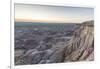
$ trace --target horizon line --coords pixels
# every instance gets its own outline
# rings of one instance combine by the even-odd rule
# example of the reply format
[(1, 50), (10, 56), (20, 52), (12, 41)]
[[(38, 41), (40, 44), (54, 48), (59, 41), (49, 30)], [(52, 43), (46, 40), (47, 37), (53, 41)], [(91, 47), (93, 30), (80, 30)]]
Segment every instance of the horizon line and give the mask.
[(54, 20), (44, 20), (32, 19), (25, 19), (19, 18), (15, 18), (15, 22), (42, 22), (55, 23), (83, 23), (81, 22), (70, 22), (64, 21), (60, 21), (56, 20), (58, 21)]
[[(78, 22), (73, 22), (61, 21), (49, 20), (44, 20), (32, 19), (25, 19), (19, 18), (15, 18), (15, 22), (38, 22), (51, 23), (82, 23), (86, 21)], [(88, 21), (92, 21), (90, 20), (85, 20)]]

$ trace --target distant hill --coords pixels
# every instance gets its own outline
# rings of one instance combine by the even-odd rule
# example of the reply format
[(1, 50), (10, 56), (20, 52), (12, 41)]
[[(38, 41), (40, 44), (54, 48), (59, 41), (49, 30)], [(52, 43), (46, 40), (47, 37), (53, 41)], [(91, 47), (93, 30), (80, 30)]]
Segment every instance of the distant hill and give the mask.
[(37, 28), (42, 30), (43, 28), (53, 30), (72, 30), (76, 28), (79, 24), (80, 23), (44, 23), (40, 22), (42, 23), (38, 22), (15, 22), (15, 27), (18, 28), (18, 27), (23, 28)]

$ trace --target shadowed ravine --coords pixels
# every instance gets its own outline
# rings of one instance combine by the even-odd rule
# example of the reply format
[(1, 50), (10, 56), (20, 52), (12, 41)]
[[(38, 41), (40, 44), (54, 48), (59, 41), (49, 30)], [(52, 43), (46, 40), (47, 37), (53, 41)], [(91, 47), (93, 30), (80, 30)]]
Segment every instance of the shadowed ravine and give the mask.
[[(15, 33), (15, 65), (19, 65), (34, 64), (39, 64), (56, 63), (64, 62), (81, 61), (93, 61), (94, 59), (94, 21), (87, 21), (83, 23), (78, 27), (73, 30), (75, 31), (70, 31), (70, 33), (69, 34), (65, 32), (62, 32), (58, 33), (60, 32), (45, 33), (42, 31), (43, 32), (38, 32), (38, 36), (37, 34), (37, 32), (32, 33), (32, 30), (30, 35), (29, 32), (23, 32), (23, 33), (20, 31), (18, 32), (23, 34), (21, 34)], [(37, 36), (35, 36), (36, 34)], [(42, 38), (41, 36), (42, 34)], [(64, 34), (61, 34), (62, 33)]]

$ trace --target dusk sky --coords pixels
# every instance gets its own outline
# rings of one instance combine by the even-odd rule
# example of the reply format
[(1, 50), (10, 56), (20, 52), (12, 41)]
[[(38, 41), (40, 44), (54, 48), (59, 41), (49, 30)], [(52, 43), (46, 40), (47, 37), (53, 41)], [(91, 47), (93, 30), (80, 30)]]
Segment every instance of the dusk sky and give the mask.
[(36, 21), (40, 21), (40, 22), (42, 21), (47, 22), (45, 21), (50, 22), (59, 22), (70, 23), (68, 22), (76, 23), (80, 23), (86, 21), (95, 19), (94, 18), (94, 9), (92, 8), (75, 7), (61, 6), (54, 6), (40, 5), (36, 5), (32, 4), (34, 5), (20, 4), (15, 4), (15, 21), (34, 21), (32, 22)]

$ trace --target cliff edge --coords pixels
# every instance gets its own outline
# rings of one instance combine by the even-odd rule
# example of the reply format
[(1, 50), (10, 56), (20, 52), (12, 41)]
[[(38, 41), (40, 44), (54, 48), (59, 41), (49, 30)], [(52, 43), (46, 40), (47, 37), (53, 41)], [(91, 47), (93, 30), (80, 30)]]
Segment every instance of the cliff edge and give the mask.
[(82, 60), (86, 61), (84, 60), (90, 60), (88, 61), (94, 60), (94, 21), (85, 21), (87, 22), (83, 22), (79, 28), (77, 28), (74, 32), (74, 34), (69, 42), (67, 42), (65, 56), (65, 61), (64, 59), (65, 62), (70, 61), (84, 61)]

